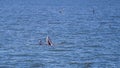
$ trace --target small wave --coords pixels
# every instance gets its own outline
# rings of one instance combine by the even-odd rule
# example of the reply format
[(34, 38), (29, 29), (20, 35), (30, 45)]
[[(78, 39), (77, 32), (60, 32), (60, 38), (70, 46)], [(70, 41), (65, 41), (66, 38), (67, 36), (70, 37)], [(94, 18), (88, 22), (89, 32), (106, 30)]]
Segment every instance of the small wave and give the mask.
[(58, 51), (56, 52), (67, 51), (73, 51), (71, 50), (66, 50), (62, 49), (59, 49), (55, 50), (48, 50), (51, 51), (56, 51), (54, 52)]

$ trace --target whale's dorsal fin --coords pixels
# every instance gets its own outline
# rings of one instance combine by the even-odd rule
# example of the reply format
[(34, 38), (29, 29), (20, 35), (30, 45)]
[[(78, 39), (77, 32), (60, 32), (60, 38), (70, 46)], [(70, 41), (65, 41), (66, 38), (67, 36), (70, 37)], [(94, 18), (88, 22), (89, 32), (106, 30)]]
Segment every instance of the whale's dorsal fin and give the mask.
[(53, 45), (53, 44), (50, 38), (49, 37), (48, 35), (46, 38), (46, 44), (49, 45)]

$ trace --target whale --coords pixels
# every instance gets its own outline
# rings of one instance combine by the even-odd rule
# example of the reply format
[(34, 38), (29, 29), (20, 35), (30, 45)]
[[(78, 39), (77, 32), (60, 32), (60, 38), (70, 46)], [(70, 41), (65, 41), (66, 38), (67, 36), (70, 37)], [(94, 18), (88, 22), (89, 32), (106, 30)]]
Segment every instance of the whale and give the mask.
[(41, 39), (39, 39), (39, 45), (42, 45), (43, 44)]
[(46, 39), (46, 44), (52, 46), (53, 44), (49, 36), (47, 36)]

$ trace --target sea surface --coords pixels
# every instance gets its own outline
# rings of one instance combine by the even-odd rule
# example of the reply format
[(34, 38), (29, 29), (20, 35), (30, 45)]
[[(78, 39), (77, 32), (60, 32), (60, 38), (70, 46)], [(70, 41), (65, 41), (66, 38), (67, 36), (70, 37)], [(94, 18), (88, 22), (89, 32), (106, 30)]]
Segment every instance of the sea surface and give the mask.
[[(120, 4), (119, 6), (120, 2), (119, 0), (68, 0), (0, 0), (0, 68), (120, 68)], [(44, 44), (43, 45), (39, 45), (39, 40), (41, 39), (43, 44), (45, 41), (46, 36), (49, 36), (54, 44), (54, 46), (48, 46)]]

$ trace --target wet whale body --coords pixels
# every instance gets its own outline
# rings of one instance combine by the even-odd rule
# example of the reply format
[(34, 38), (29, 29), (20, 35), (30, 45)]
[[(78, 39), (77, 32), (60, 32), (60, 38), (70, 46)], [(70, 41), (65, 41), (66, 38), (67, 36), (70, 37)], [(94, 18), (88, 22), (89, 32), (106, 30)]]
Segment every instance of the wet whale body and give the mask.
[(46, 44), (52, 46), (53, 44), (50, 38), (49, 37), (48, 35), (46, 38)]
[[(47, 36), (46, 39), (46, 43), (45, 44), (50, 46), (54, 45), (53, 44), (49, 36)], [(39, 39), (39, 45), (44, 45), (44, 42), (43, 44), (41, 39)]]
[(43, 44), (41, 39), (39, 39), (39, 45), (42, 45)]

